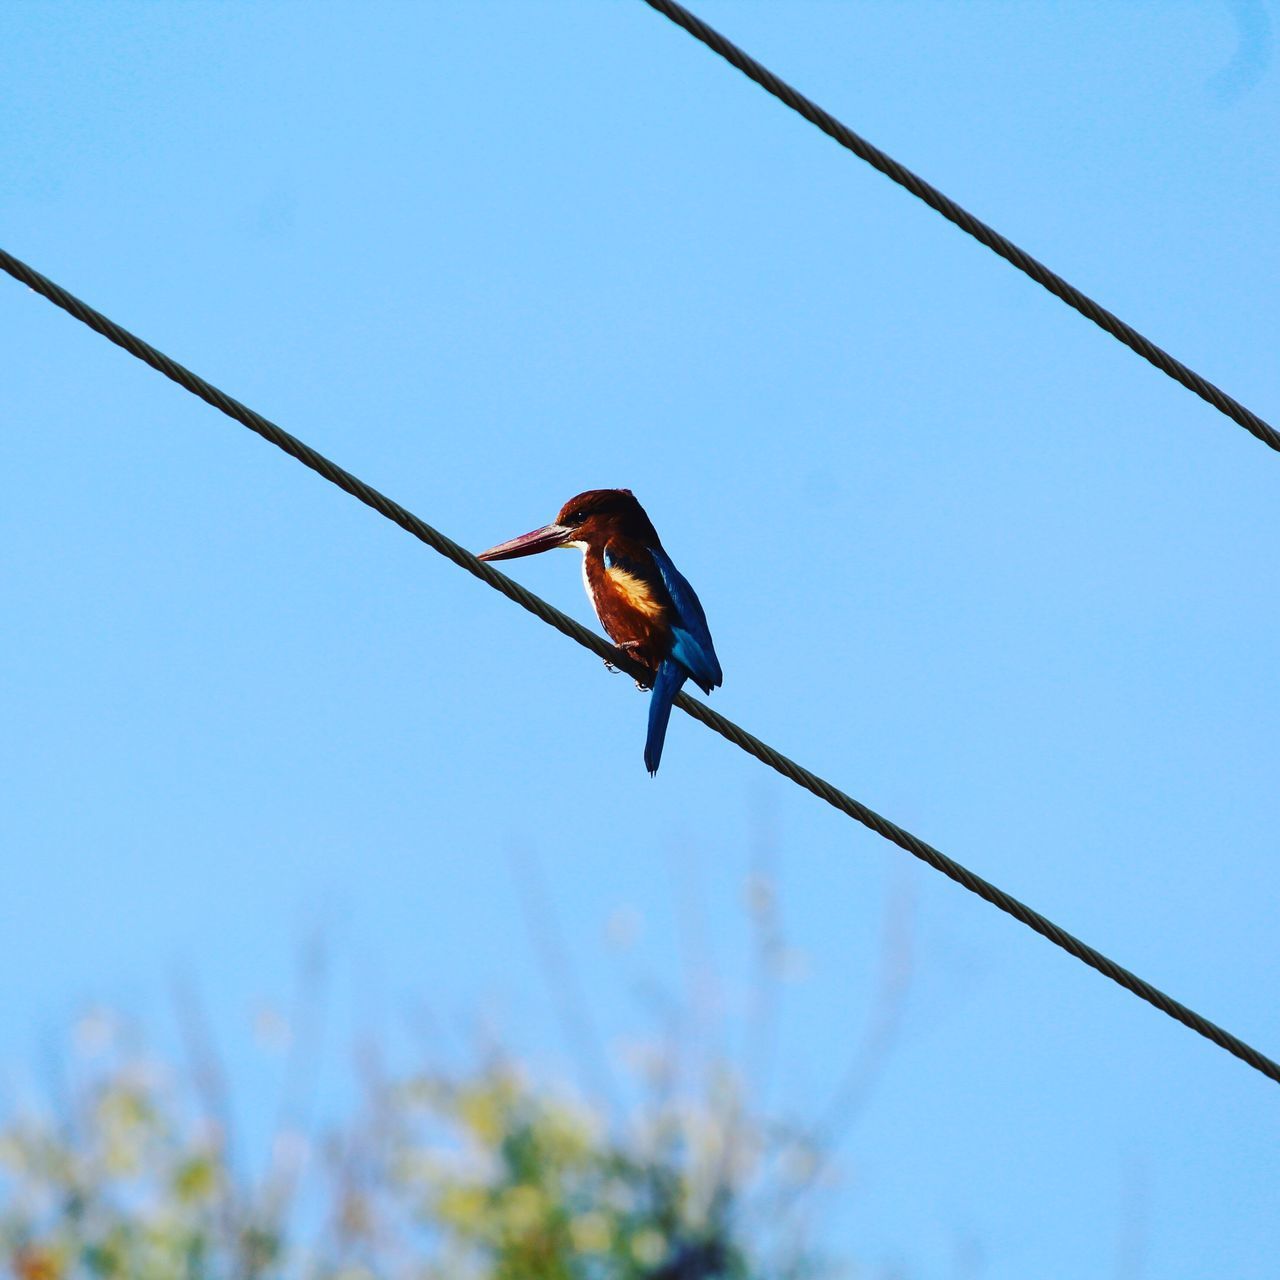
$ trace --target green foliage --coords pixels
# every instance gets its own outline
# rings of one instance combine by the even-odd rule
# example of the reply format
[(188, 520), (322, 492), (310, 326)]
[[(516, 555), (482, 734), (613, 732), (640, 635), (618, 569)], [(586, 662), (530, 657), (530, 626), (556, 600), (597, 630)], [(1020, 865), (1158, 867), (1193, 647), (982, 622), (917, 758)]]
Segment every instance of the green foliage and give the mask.
[(183, 1115), (163, 1075), (132, 1061), (101, 1072), (82, 1085), (66, 1114), (55, 1117), (33, 1112), (16, 1116), (0, 1134), (0, 1167), (6, 1175), (4, 1207), (0, 1214), (0, 1241), (19, 1280), (57, 1280), (62, 1277), (112, 1277), (153, 1280), (233, 1274), (246, 1279), (268, 1275), (280, 1248), (276, 1233), (259, 1229), (238, 1204), (215, 1127)]
[[(725, 1081), (716, 1089), (719, 1101), (654, 1100), (631, 1125), (607, 1125), (594, 1111), (529, 1083), (509, 1062), (493, 1061), (464, 1079), (431, 1072), (367, 1085), (355, 1119), (308, 1143), (296, 1134), (278, 1134), (268, 1171), (255, 1180), (236, 1170), (216, 1095), (202, 1097), (202, 1073), (151, 1066), (140, 1054), (113, 1050), (74, 1065), (79, 1083), (61, 1109), (24, 1108), (0, 1129), (0, 1254), (17, 1280), (380, 1280), (391, 1277), (445, 1280), (762, 1280), (767, 1271), (744, 1225), (748, 1181), (758, 1171), (765, 1143)], [(767, 1266), (770, 1279), (818, 1274), (795, 1248)]]

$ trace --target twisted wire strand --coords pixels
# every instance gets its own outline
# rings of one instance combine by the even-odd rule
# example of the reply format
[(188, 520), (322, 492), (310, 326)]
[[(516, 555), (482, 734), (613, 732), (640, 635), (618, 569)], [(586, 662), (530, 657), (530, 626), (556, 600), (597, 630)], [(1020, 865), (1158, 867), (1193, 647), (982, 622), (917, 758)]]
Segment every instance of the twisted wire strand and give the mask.
[[(399, 505), (261, 415), (231, 397), (91, 307), (1, 248), (0, 268), (117, 345), (330, 481), (588, 650), (638, 679), (648, 673), (607, 641), (471, 553)], [(792, 760), (698, 700), (681, 691), (675, 702), (683, 711), (774, 770), (1009, 915), (1092, 968), (1280, 1084), (1280, 1064), (1152, 985), (1002, 890)]]
[(981, 220), (818, 106), (684, 7), (672, 0), (644, 0), (649, 6), (685, 30), (764, 89), (843, 146), (909, 192), (1155, 366), (1241, 426), (1273, 450), (1280, 451), (1280, 433), (1271, 424), (1167, 352)]

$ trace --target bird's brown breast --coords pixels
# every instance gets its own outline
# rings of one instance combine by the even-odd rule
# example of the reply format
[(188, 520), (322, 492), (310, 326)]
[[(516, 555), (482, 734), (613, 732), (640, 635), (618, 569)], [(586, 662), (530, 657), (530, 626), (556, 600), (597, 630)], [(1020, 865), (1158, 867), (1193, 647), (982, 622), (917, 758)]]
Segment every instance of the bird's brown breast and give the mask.
[(668, 607), (642, 579), (615, 566), (607, 567), (599, 554), (588, 550), (584, 567), (586, 584), (595, 612), (608, 635), (620, 646), (628, 646), (628, 652), (643, 665), (655, 671), (665, 656), (669, 644)]

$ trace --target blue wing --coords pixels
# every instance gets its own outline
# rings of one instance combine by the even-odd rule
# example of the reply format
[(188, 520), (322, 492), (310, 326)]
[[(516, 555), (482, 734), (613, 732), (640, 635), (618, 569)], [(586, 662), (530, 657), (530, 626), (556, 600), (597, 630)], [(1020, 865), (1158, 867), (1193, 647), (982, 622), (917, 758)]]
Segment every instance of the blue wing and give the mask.
[(722, 683), (722, 673), (702, 607), (695, 592), (661, 547), (650, 547), (649, 551), (660, 572), (665, 586), (674, 606), (675, 617), (672, 622), (672, 643), (671, 656), (685, 668), (697, 684), (707, 693)]

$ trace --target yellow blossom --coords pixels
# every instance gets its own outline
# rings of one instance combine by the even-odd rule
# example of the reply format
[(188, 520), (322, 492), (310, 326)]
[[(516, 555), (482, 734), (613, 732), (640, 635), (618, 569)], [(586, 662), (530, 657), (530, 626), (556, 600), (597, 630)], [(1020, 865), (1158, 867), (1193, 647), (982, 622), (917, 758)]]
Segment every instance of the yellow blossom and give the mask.
[(194, 1203), (207, 1199), (215, 1191), (218, 1180), (218, 1169), (212, 1159), (204, 1155), (196, 1155), (182, 1162), (174, 1173), (173, 1180), (174, 1189), (180, 1201), (187, 1203)]
[(609, 1221), (604, 1214), (597, 1212), (587, 1212), (573, 1219), (570, 1224), (570, 1235), (574, 1248), (582, 1253), (605, 1253), (609, 1249), (612, 1235)]
[(508, 1114), (516, 1101), (517, 1091), (514, 1083), (509, 1077), (501, 1076), (474, 1087), (463, 1088), (459, 1093), (457, 1103), (458, 1114), (464, 1125), (483, 1142), (493, 1145), (501, 1139), (506, 1127)]
[(524, 1184), (512, 1188), (502, 1196), (502, 1211), (505, 1225), (510, 1232), (517, 1236), (527, 1235), (539, 1224), (546, 1210), (546, 1200), (542, 1191), (535, 1186)]
[(436, 1210), (442, 1220), (463, 1230), (474, 1231), (481, 1223), (486, 1213), (488, 1197), (486, 1191), (481, 1187), (453, 1186), (445, 1189), (436, 1203)]
[(667, 1244), (662, 1234), (654, 1228), (645, 1228), (635, 1233), (630, 1242), (630, 1248), (632, 1255), (638, 1264), (646, 1268), (655, 1268), (665, 1259), (667, 1252)]

